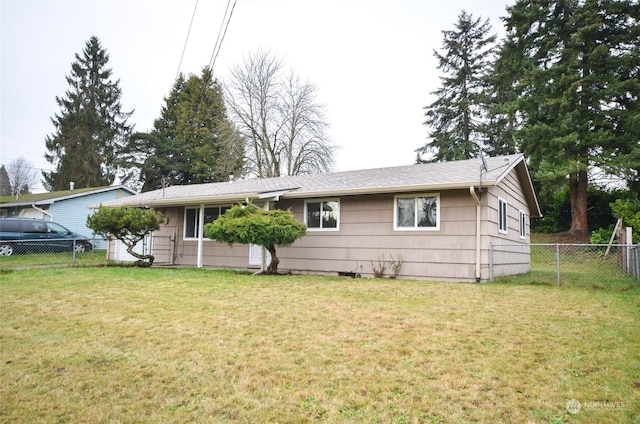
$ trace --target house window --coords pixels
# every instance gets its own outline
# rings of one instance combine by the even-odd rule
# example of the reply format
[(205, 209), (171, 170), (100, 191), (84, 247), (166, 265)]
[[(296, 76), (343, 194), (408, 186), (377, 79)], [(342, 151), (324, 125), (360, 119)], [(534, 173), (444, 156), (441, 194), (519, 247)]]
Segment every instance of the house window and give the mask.
[(396, 196), (395, 201), (394, 228), (397, 230), (439, 230), (440, 220), (440, 207), (439, 194), (421, 194), (413, 196)]
[(0, 210), (0, 218), (6, 218), (7, 216), (7, 210)]
[(331, 231), (339, 231), (339, 221), (340, 211), (339, 200), (331, 199), (327, 200), (315, 201), (309, 201), (305, 202), (305, 223), (308, 229), (312, 231), (322, 230)]
[(521, 240), (526, 238), (526, 213), (520, 209), (519, 214), (519, 224), (520, 231), (519, 231)]
[[(184, 233), (184, 239), (198, 239), (197, 230), (199, 226), (200, 207), (187, 207), (185, 210)], [(218, 217), (226, 212), (231, 206), (209, 206), (204, 208), (204, 223), (206, 224), (215, 221)], [(204, 237), (204, 226), (203, 224), (202, 236)]]
[(499, 212), (499, 220), (498, 224), (499, 228), (498, 228), (500, 233), (507, 234), (508, 230), (507, 217), (508, 217), (507, 212), (507, 201), (501, 198), (498, 198), (499, 208), (498, 206)]

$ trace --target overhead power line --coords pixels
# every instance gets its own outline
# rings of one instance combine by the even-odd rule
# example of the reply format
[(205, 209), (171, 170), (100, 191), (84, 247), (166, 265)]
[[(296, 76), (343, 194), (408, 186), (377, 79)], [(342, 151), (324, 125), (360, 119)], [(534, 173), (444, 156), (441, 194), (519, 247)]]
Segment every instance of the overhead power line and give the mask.
[(183, 48), (179, 63), (175, 79), (177, 80), (178, 77), (180, 73), (181, 66), (186, 50), (187, 45), (194, 20), (198, 4), (198, 0), (196, 0), (189, 27)]
[(223, 18), (214, 47), (209, 64), (210, 71), (213, 71), (213, 68), (218, 55), (221, 49), (221, 46), (224, 39), (232, 16), (237, 2), (237, 0), (234, 0), (233, 5), (229, 13), (229, 7), (232, 0), (228, 0), (227, 6)]

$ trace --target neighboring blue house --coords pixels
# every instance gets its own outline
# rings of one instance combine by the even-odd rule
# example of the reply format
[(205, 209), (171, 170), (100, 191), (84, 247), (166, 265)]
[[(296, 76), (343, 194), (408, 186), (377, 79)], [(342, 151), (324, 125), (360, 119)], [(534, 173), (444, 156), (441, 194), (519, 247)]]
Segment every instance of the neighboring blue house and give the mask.
[[(93, 231), (85, 226), (87, 218), (92, 212), (91, 207), (105, 202), (122, 198), (137, 194), (134, 190), (124, 186), (116, 186), (98, 187), (33, 194), (21, 195), (17, 198), (13, 197), (0, 197), (0, 217), (20, 217), (42, 219), (54, 221), (73, 231), (93, 239)], [(100, 238), (94, 241), (95, 249), (106, 249), (108, 243)]]

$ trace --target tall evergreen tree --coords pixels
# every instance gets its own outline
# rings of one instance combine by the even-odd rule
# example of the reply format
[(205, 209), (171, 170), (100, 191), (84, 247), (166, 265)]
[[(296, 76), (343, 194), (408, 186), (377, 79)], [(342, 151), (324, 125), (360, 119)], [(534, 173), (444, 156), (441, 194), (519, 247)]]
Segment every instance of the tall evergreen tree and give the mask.
[(4, 165), (0, 166), (0, 196), (11, 196), (12, 194), (12, 189), (7, 171)]
[[(490, 155), (503, 155), (516, 153), (519, 149), (517, 134), (522, 122), (521, 115), (513, 105), (518, 96), (512, 85), (511, 81), (501, 76), (518, 73), (517, 62), (502, 60), (496, 60), (493, 64), (493, 69), (488, 78), (488, 114), (485, 126), (486, 143), (485, 152)], [(503, 40), (497, 51), (502, 51), (509, 40)]]
[(515, 89), (518, 98), (505, 106), (518, 112), (522, 118), (522, 127), (518, 132), (522, 150), (530, 157), (535, 176), (544, 189), (553, 190), (564, 184), (569, 184), (572, 214), (570, 232), (579, 235), (588, 235), (587, 204), (588, 171), (593, 168), (606, 169), (624, 176), (633, 184), (638, 182), (640, 128), (638, 103), (640, 63), (640, 5), (634, 0), (520, 0), (507, 9), (509, 15), (505, 19), (508, 40), (501, 49), (499, 62), (505, 65), (497, 77)]
[(434, 55), (438, 60), (438, 67), (445, 75), (440, 77), (441, 87), (433, 93), (437, 98), (431, 105), (425, 107), (426, 124), (431, 130), (429, 134), (430, 141), (417, 150), (419, 154), (433, 154), (432, 161), (441, 161), (466, 159), (477, 154), (486, 141), (487, 77), (491, 68), (492, 53), (496, 37), (490, 34), (491, 28), (488, 20), (482, 22), (481, 18), (475, 19), (472, 15), (462, 11), (455, 26), (455, 30), (443, 31), (444, 38), (442, 47), (443, 53), (434, 50)]
[(68, 188), (70, 182), (74, 181), (77, 188), (110, 185), (116, 177), (118, 172), (120, 151), (127, 141), (132, 128), (126, 121), (133, 112), (123, 112), (121, 104), (121, 91), (118, 80), (112, 81), (112, 70), (107, 67), (109, 56), (96, 36), (92, 36), (86, 43), (81, 55), (77, 54), (71, 68), (71, 74), (65, 78), (70, 87), (66, 92), (64, 97), (56, 97), (56, 101), (61, 110), (52, 120), (56, 132), (46, 137), (46, 147), (48, 151), (45, 155), (46, 160), (55, 166), (55, 170), (47, 173), (43, 173), (45, 187), (50, 190), (59, 190)]
[(127, 151), (130, 165), (139, 170), (139, 182), (143, 191), (160, 188), (163, 184), (178, 185), (225, 181), (232, 174), (239, 177), (242, 172), (243, 141), (228, 119), (220, 85), (208, 68), (204, 68), (200, 77), (191, 74), (187, 80), (181, 73), (177, 79), (161, 110), (161, 116), (154, 123), (154, 127), (150, 132), (137, 134), (132, 138)]

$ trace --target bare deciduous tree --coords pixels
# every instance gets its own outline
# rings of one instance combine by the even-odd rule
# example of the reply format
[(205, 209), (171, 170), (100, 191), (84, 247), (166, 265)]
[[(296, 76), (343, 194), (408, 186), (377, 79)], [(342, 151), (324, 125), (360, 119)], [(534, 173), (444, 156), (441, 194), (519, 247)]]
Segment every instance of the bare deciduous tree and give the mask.
[(38, 182), (37, 170), (23, 157), (19, 157), (13, 161), (6, 167), (10, 186), (12, 191), (12, 195), (17, 196), (21, 194), (29, 194)]
[(242, 64), (234, 67), (231, 72), (232, 77), (225, 90), (229, 109), (236, 124), (246, 141), (245, 152), (247, 173), (260, 177), (276, 177), (282, 175), (291, 175), (326, 172), (330, 170), (333, 164), (333, 157), (336, 147), (328, 140), (324, 106), (316, 102), (316, 89), (312, 84), (303, 82), (293, 71), (285, 72), (283, 61), (269, 52), (260, 51), (245, 59)]

